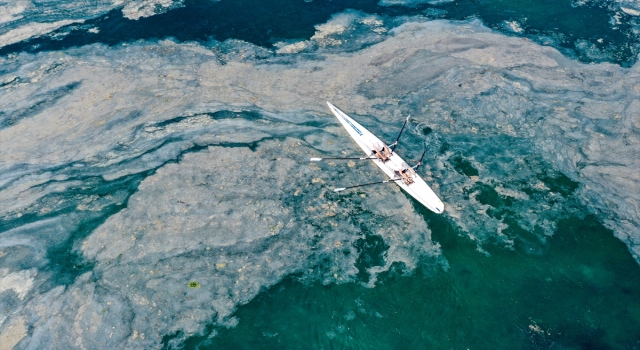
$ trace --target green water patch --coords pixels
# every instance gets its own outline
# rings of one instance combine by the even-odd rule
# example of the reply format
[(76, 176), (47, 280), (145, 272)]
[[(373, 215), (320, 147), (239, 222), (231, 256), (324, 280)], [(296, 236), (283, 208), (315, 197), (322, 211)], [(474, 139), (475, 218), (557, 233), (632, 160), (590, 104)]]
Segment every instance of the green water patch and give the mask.
[(461, 156), (455, 156), (450, 160), (453, 166), (456, 171), (467, 176), (478, 176), (479, 174), (478, 170), (466, 159)]
[(384, 256), (389, 247), (384, 241), (383, 237), (372, 233), (367, 230), (365, 225), (362, 225), (364, 237), (355, 241), (354, 245), (357, 249), (358, 255), (355, 265), (359, 272), (358, 271), (357, 279), (365, 283), (369, 282), (370, 276), (367, 269), (376, 266), (385, 266), (385, 261)]
[(199, 282), (195, 281), (191, 281), (187, 284), (188, 288), (193, 289), (202, 287), (201, 286), (201, 284)]
[(340, 348), (393, 349), (419, 348), (450, 349), (531, 349), (554, 348), (585, 349), (626, 349), (638, 347), (640, 323), (640, 267), (631, 257), (624, 245), (592, 217), (570, 217), (559, 221), (557, 231), (535, 254), (493, 246), (486, 247), (488, 254), (479, 252), (476, 243), (457, 232), (446, 217), (424, 213), (448, 263), (446, 269), (433, 265), (424, 265), (409, 276), (394, 269), (380, 275), (375, 288), (367, 288), (356, 282), (337, 285), (303, 284), (293, 275), (261, 294), (247, 305), (240, 306), (235, 314), (240, 323), (234, 328), (209, 326), (205, 335), (190, 337), (181, 346), (187, 349), (317, 349)]
[(464, 191), (467, 194), (475, 193), (475, 199), (482, 204), (489, 205), (494, 208), (510, 207), (513, 203), (513, 199), (512, 198), (500, 195), (494, 188), (488, 185), (483, 183), (477, 182), (470, 188)]
[(443, 155), (452, 148), (451, 147), (446, 141), (444, 142), (442, 142), (438, 150), (438, 154)]
[(552, 192), (556, 192), (560, 194), (565, 197), (570, 195), (579, 187), (579, 183), (573, 181), (563, 174), (559, 173), (555, 173), (551, 174), (544, 172), (545, 173), (538, 174), (537, 178), (545, 184)]

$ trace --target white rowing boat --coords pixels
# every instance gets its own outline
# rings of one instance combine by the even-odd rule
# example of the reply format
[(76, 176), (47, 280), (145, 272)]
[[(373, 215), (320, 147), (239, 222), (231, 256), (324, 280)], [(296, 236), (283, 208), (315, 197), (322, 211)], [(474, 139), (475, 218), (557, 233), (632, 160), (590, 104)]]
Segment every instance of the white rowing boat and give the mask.
[[(433, 191), (417, 173), (399, 156), (391, 150), (382, 141), (343, 112), (328, 102), (327, 103), (330, 109), (361, 149), (367, 154), (367, 158), (358, 158), (361, 159), (371, 159), (390, 179), (377, 183), (394, 182), (400, 186), (403, 190), (429, 209), (438, 214), (444, 212), (444, 204)], [(359, 185), (345, 188), (339, 188), (334, 191), (341, 191), (349, 188), (363, 186)], [(312, 158), (312, 160), (320, 160), (323, 158)]]

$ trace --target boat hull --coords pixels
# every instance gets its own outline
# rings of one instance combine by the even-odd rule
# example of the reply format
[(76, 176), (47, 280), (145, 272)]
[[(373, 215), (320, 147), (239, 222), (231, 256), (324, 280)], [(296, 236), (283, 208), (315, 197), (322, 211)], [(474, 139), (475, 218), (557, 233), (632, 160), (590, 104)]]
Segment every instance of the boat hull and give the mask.
[[(371, 155), (375, 144), (381, 143), (382, 141), (343, 112), (328, 102), (327, 103), (330, 109), (360, 148), (364, 151), (367, 156)], [(440, 214), (444, 212), (444, 204), (420, 176), (416, 174), (413, 179), (413, 183), (407, 184), (403, 181), (394, 181), (398, 185), (407, 193), (431, 211)], [(389, 160), (386, 162), (376, 158), (371, 160), (390, 178), (397, 178), (396, 172), (402, 170), (405, 162), (402, 158), (395, 153), (393, 153)]]

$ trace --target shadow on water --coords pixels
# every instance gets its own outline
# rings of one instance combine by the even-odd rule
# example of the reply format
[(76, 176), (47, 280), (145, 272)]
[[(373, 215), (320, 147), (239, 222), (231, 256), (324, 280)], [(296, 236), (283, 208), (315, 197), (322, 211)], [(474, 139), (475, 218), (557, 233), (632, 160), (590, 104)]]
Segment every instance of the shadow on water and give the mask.
[(483, 247), (489, 254), (480, 253), (475, 242), (460, 234), (447, 218), (430, 213), (416, 206), (427, 221), (448, 263), (448, 268), (433, 267), (440, 265), (427, 262), (410, 276), (403, 274), (401, 266), (397, 265), (379, 278), (375, 288), (367, 288), (355, 283), (337, 285), (303, 284), (293, 275), (261, 294), (248, 304), (240, 307), (234, 315), (240, 322), (236, 328), (209, 326), (204, 336), (192, 336), (180, 345), (187, 349), (275, 349), (342, 348), (393, 349), (421, 348), (526, 349), (566, 348), (577, 349), (628, 349), (640, 346), (637, 329), (640, 329), (640, 267), (631, 257), (625, 246), (591, 216), (584, 218), (570, 217), (559, 220), (557, 232), (545, 242), (541, 242), (538, 254), (529, 254), (517, 246), (512, 250), (494, 246)]
[[(629, 67), (636, 61), (637, 49), (634, 44), (636, 36), (630, 16), (623, 13), (617, 14), (619, 21), (614, 27), (611, 23), (614, 13), (598, 2), (587, 2), (580, 6), (575, 6), (573, 1), (536, 0), (532, 1), (472, 0), (459, 0), (439, 5), (422, 4), (411, 7), (392, 6), (388, 7), (378, 6), (378, 0), (319, 1), (285, 0), (237, 0), (231, 1), (187, 0), (184, 7), (146, 18), (131, 20), (124, 18), (120, 9), (116, 9), (103, 16), (61, 28), (48, 35), (5, 46), (0, 49), (0, 55), (21, 52), (53, 51), (96, 43), (114, 45), (141, 40), (153, 40), (167, 38), (174, 38), (181, 42), (190, 41), (207, 42), (211, 39), (222, 41), (232, 38), (267, 47), (282, 39), (309, 39), (315, 32), (315, 26), (326, 22), (333, 14), (353, 9), (390, 18), (405, 16), (425, 15), (429, 17), (456, 20), (479, 18), (491, 28), (513, 35), (531, 38), (544, 45), (554, 46), (566, 54), (585, 62), (609, 61)], [(87, 31), (91, 28), (99, 29), (97, 33)], [(507, 23), (517, 23), (515, 30)]]

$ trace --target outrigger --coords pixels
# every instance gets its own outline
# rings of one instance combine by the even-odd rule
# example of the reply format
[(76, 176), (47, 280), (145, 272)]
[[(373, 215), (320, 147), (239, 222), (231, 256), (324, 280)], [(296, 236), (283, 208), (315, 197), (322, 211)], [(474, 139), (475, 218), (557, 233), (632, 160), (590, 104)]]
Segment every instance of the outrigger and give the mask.
[(416, 171), (422, 163), (426, 150), (422, 155), (420, 160), (414, 167), (410, 167), (402, 158), (395, 153), (395, 149), (409, 118), (408, 116), (395, 142), (391, 144), (391, 148), (343, 112), (328, 102), (327, 103), (330, 109), (350, 135), (354, 140), (367, 155), (366, 157), (343, 157), (321, 158), (311, 158), (310, 161), (320, 161), (326, 159), (347, 159), (372, 160), (390, 178), (387, 180), (363, 184), (340, 188), (337, 188), (333, 191), (338, 192), (354, 188), (372, 185), (392, 182), (397, 184), (406, 192), (427, 208), (436, 213), (440, 213), (444, 212), (444, 204), (433, 191), (416, 172)]

